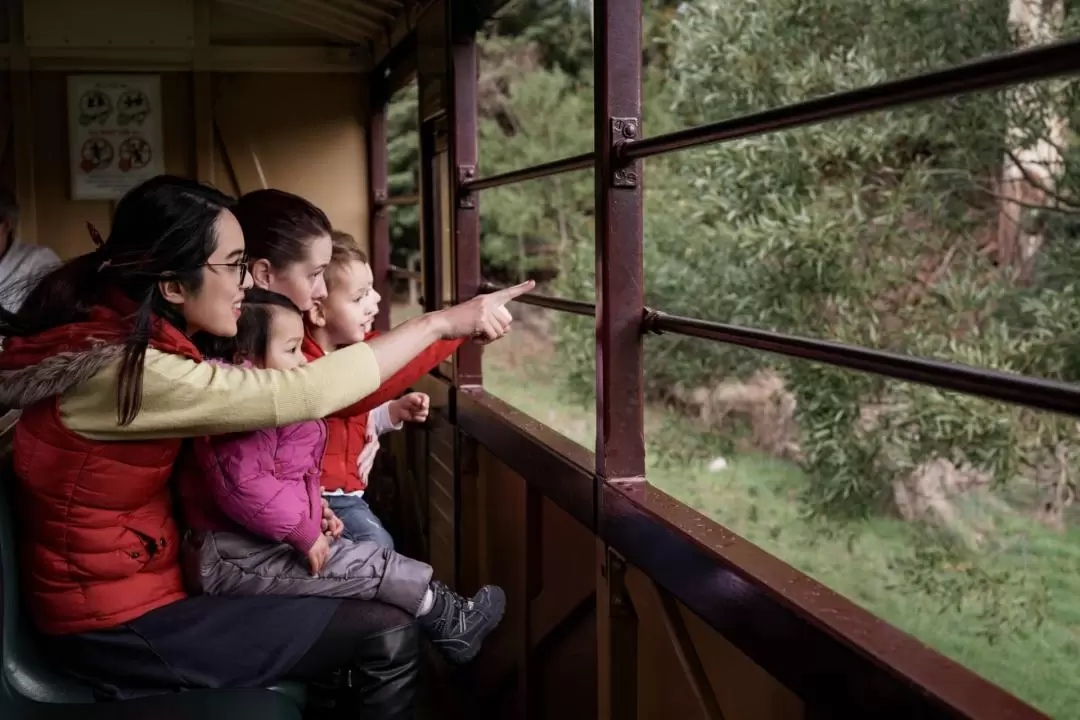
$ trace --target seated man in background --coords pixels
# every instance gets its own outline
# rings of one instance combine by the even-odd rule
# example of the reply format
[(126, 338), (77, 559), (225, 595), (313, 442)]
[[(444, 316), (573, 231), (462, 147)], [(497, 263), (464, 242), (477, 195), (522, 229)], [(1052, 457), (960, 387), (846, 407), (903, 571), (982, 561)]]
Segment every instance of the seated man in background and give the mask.
[(47, 247), (23, 244), (17, 240), (19, 208), (12, 193), (5, 188), (0, 187), (0, 307), (12, 313), (17, 311), (36, 280), (41, 277), (60, 261), (56, 253)]

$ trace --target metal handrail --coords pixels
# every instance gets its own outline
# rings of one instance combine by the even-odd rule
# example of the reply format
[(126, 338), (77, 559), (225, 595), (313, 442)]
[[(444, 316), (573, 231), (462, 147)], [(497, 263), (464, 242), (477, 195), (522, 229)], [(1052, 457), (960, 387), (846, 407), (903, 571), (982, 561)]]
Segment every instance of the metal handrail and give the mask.
[(401, 279), (418, 280), (422, 280), (422, 273), (418, 271), (413, 271), (399, 266), (393, 265), (389, 268), (389, 273), (392, 278)]
[(391, 196), (377, 203), (378, 205), (386, 207), (392, 207), (411, 206), (419, 203), (419, 197), (416, 193), (411, 195)]
[(462, 184), (461, 189), (463, 193), (467, 193), (523, 182), (562, 173), (591, 168), (594, 164), (595, 155), (592, 151), (538, 165), (470, 181)]
[[(974, 92), (990, 90), (1080, 72), (1080, 38), (975, 61), (945, 69), (831, 95), (723, 121), (701, 125), (656, 136), (617, 144), (614, 150), (621, 161), (628, 161), (685, 149), (875, 112)], [(594, 167), (596, 152), (589, 152), (462, 183), (461, 192), (469, 193)]]
[[(563, 298), (531, 293), (514, 298), (516, 302), (583, 316), (595, 316), (596, 312), (595, 305), (591, 303)], [(501, 286), (488, 282), (482, 282), (478, 289), (482, 295), (500, 290)]]
[(617, 157), (624, 162), (679, 150), (850, 117), (866, 113), (892, 109), (911, 104), (1000, 88), (1080, 72), (1080, 38), (975, 61), (945, 69), (831, 95), (719, 122), (710, 123), (639, 140), (629, 140), (614, 147)]
[(647, 310), (643, 322), (643, 330), (657, 334), (668, 333), (699, 338), (872, 373), (905, 381), (920, 383), (966, 394), (1080, 417), (1080, 386), (1000, 371), (981, 368), (813, 338), (710, 321)]
[[(780, 332), (728, 324), (672, 314), (646, 308), (642, 320), (642, 333), (671, 334), (708, 340), (880, 375), (904, 381), (928, 385), (964, 394), (1080, 417), (1080, 386), (1067, 383), (864, 347)], [(516, 297), (517, 302), (579, 315), (596, 317), (596, 304), (563, 298), (532, 294)], [(485, 281), (479, 288), (479, 293), (492, 293), (502, 287)]]

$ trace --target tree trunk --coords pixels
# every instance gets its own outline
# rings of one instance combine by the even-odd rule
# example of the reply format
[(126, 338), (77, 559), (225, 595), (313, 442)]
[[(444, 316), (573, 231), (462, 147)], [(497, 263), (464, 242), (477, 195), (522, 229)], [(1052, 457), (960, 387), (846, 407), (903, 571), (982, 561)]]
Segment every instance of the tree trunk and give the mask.
[[(1035, 86), (1018, 86), (1007, 94), (1007, 111), (1006, 152), (998, 184), (999, 208), (997, 227), (997, 253), (999, 265), (1015, 267), (1022, 279), (1028, 277), (1033, 258), (1043, 244), (1042, 233), (1024, 225), (1024, 211), (1052, 206), (1056, 182), (1063, 169), (1062, 149), (1066, 142), (1066, 121), (1054, 107), (1045, 107), (1038, 121), (1043, 127), (1033, 128), (1023, 121), (1031, 118), (1033, 109), (1040, 106), (1040, 98)], [(1058, 38), (1064, 23), (1065, 11), (1064, 0), (1010, 0), (1008, 24), (1017, 46), (1022, 48), (1046, 44)]]

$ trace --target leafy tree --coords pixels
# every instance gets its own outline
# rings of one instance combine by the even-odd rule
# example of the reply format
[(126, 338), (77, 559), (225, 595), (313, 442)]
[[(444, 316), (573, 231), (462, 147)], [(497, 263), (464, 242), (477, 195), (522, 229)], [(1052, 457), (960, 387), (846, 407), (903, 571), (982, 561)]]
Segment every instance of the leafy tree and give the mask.
[[(392, 98), (388, 108), (387, 121), (388, 155), (388, 187), (391, 196), (413, 195), (419, 192), (419, 173), (420, 153), (418, 124), (417, 87), (415, 81)], [(399, 266), (405, 266), (409, 255), (420, 250), (419, 227), (419, 205), (394, 207), (390, 211), (392, 261)]]
[[(991, 93), (719, 145), (647, 161), (646, 254), (647, 302), (665, 310), (972, 364), (1071, 379), (1077, 353), (1061, 338), (1075, 336), (1080, 306), (1072, 283), (1026, 288), (987, 251), (998, 210), (992, 187), (1001, 162), (1007, 126), (1021, 124), (1032, 135), (1045, 137), (1048, 116), (1077, 116), (1075, 93), (1025, 94), (1025, 106), (1015, 104), (1016, 94)], [(970, 60), (1011, 46), (1004, 1), (891, 0), (870, 5), (836, 0), (700, 0), (676, 12), (668, 41), (667, 112), (682, 126), (732, 117)], [(731, 377), (747, 377), (767, 363), (779, 370), (796, 396), (804, 462), (813, 480), (806, 497), (817, 511), (859, 516), (889, 508), (896, 483), (935, 457), (976, 466), (1003, 482), (1051, 462), (1048, 453), (1063, 442), (1077, 444), (1074, 427), (1057, 418), (803, 362), (787, 362), (725, 346), (689, 340), (646, 349), (648, 391), (656, 399), (677, 399), (679, 388), (711, 387)], [(590, 248), (580, 248), (563, 285), (581, 287), (591, 282)], [(1076, 246), (1063, 235), (1049, 239), (1055, 267), (1076, 266)], [(583, 387), (591, 377), (588, 354), (568, 347), (568, 367)], [(1063, 171), (1062, 187), (1075, 183), (1077, 165)], [(571, 319), (565, 337), (583, 337)], [(646, 117), (663, 117), (657, 100)], [(1042, 104), (1040, 113), (1029, 107), (1033, 96)]]

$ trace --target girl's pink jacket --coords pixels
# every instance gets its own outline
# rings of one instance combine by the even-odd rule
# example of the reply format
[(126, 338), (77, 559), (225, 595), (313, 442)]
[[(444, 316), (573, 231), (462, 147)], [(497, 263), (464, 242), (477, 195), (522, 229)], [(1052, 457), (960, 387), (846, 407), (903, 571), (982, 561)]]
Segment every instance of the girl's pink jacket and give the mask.
[(191, 529), (207, 531), (244, 531), (269, 540), (288, 543), (306, 555), (321, 533), (322, 509), (320, 487), (320, 464), (326, 447), (326, 430), (323, 421), (309, 421), (278, 428), (270, 428), (248, 433), (206, 437), (194, 440), (192, 452), (186, 453), (178, 480), (185, 521)]

